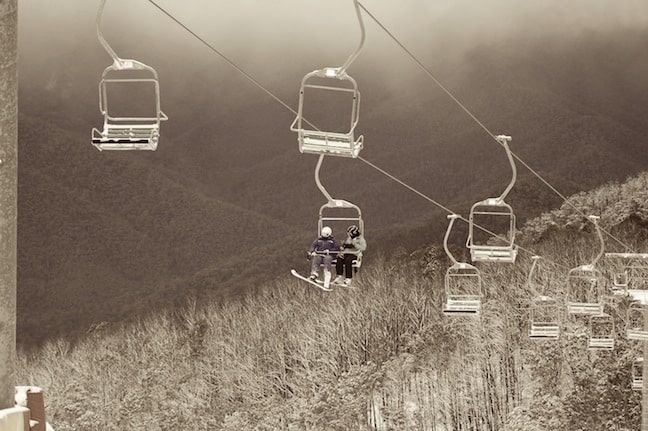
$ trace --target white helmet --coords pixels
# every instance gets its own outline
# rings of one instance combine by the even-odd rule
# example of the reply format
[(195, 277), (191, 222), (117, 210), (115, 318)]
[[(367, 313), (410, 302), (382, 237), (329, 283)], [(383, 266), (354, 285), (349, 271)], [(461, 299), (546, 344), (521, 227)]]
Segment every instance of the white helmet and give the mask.
[(332, 230), (329, 226), (325, 226), (322, 228), (321, 235), (323, 237), (330, 237), (332, 234)]

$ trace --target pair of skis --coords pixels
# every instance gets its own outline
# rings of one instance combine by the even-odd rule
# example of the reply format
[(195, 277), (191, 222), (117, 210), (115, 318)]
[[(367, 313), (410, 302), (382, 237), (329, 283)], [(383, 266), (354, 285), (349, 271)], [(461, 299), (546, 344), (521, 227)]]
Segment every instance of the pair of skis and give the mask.
[[(293, 269), (292, 268), (291, 273), (292, 275), (308, 283), (325, 291), (332, 291), (333, 289), (329, 287), (325, 287), (323, 281), (319, 280), (313, 280), (309, 278), (305, 277), (304, 277), (295, 270)], [(335, 284), (332, 281), (331, 284)]]

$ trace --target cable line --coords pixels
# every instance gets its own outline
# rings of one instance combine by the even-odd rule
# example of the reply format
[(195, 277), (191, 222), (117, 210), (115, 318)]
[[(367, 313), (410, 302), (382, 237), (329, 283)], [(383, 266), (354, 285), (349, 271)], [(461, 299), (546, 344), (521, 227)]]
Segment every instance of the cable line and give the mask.
[[(493, 133), (460, 101), (444, 86), (402, 42), (378, 20), (376, 16), (371, 13), (362, 3), (358, 2), (360, 7), (364, 10), (385, 33), (424, 71), (426, 75), (470, 117), (495, 141), (501, 145), (501, 143)], [(566, 203), (584, 217), (588, 219), (588, 216), (574, 205), (561, 193), (519, 157), (515, 153), (511, 152), (514, 157), (519, 161), (534, 175), (546, 185)], [(600, 229), (606, 234), (628, 250), (632, 250), (632, 248), (624, 243), (609, 232), (603, 229)]]
[(254, 84), (272, 98), (296, 115), (296, 111), (266, 88), (253, 77), (235, 63), (222, 53), (190, 29), (187, 26), (177, 19), (169, 12), (163, 8), (153, 0), (147, 0), (163, 13), (197, 39), (231, 66), (243, 75)]

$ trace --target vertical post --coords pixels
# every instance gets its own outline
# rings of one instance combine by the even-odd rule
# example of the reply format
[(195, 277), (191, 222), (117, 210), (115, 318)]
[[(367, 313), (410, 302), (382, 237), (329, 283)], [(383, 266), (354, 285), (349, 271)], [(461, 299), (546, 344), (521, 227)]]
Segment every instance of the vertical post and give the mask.
[(15, 381), (16, 323), (16, 303), (17, 239), (16, 235), (17, 197), (17, 89), (18, 85), (17, 50), (17, 0), (0, 0), (0, 409), (14, 407)]
[[(641, 431), (648, 431), (648, 341), (642, 341), (643, 349), (642, 381), (642, 408)], [(648, 305), (643, 305), (643, 330), (648, 332)]]

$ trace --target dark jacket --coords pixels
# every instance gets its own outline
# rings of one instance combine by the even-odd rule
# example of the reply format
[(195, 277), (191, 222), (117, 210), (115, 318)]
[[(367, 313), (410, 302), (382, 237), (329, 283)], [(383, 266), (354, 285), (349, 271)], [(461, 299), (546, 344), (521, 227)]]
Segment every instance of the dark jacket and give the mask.
[(331, 237), (320, 237), (313, 242), (309, 250), (311, 252), (324, 252), (328, 250), (330, 254), (336, 254), (340, 249), (339, 244), (335, 238)]

